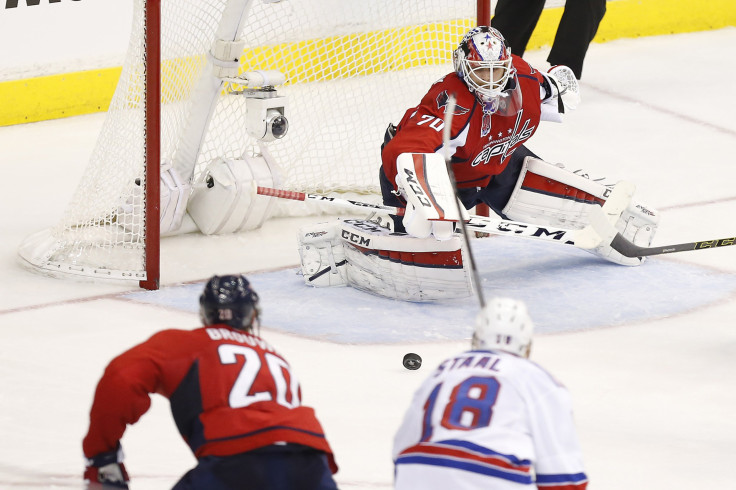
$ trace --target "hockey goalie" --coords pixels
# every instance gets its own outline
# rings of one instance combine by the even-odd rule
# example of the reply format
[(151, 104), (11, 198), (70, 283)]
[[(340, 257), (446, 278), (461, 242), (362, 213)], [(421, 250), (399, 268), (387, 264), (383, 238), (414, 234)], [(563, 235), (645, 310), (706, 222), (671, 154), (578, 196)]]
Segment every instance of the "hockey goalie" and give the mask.
[[(447, 154), (457, 185), (457, 194), (465, 210), (484, 203), (504, 219), (577, 230), (589, 224), (589, 210), (605, 203), (612, 189), (578, 172), (570, 172), (561, 165), (544, 161), (525, 146), (542, 120), (560, 122), (566, 110), (574, 109), (580, 101), (578, 83), (569, 67), (556, 66), (544, 74), (511, 53), (500, 31), (483, 25), (467, 32), (453, 55), (454, 71), (434, 83), (418, 105), (407, 110), (398, 125), (389, 125), (382, 148), (382, 164), (379, 175), (384, 204), (404, 210), (393, 217), (392, 233), (364, 221), (322, 225), (302, 230), (299, 236), (303, 273), (308, 284), (329, 286), (346, 284), (387, 297), (416, 301), (424, 301), (470, 295), (468, 273), (462, 260), (462, 242), (453, 230), (459, 218), (445, 160)], [(614, 224), (623, 237), (638, 245), (649, 246), (657, 228), (658, 213), (632, 200)], [(625, 258), (604, 241), (589, 251), (603, 259), (626, 266), (641, 265), (643, 258)], [(442, 138), (450, 96), (456, 97), (448, 138)]]

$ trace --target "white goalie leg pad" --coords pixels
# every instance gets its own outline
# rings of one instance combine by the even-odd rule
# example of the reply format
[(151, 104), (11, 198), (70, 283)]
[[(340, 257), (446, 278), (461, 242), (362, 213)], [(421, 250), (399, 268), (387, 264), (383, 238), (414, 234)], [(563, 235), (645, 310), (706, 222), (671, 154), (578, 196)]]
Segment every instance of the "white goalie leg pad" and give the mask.
[[(177, 171), (170, 165), (162, 164), (160, 171), (160, 235), (167, 235), (177, 234), (182, 224), (191, 190), (191, 185), (180, 177)], [(117, 221), (126, 231), (130, 231), (142, 225), (143, 214), (142, 210), (144, 197), (142, 187), (137, 181), (132, 193), (123, 205), (119, 206), (117, 210)]]
[(161, 167), (160, 204), (160, 231), (161, 235), (173, 234), (180, 229), (186, 210), (191, 191), (191, 186), (189, 182), (184, 182), (175, 169), (171, 166)]
[(258, 156), (235, 159), (219, 158), (211, 162), (195, 187), (189, 201), (188, 212), (201, 232), (208, 235), (232, 233), (259, 228), (270, 216), (275, 198), (256, 194), (256, 186), (274, 187), (278, 185), (274, 165), (270, 165), (268, 155), (264, 153)]
[(401, 233), (394, 233), (371, 222), (363, 220), (344, 220), (339, 234), (344, 243), (344, 255), (347, 262), (347, 281), (352, 287), (387, 298), (418, 302), (423, 302), (465, 297), (472, 294), (470, 275), (462, 260), (462, 239), (455, 234), (450, 240), (438, 241), (432, 238), (417, 238)]
[(438, 154), (414, 153), (403, 153), (397, 157), (397, 172), (396, 181), (398, 189), (407, 201), (406, 212), (402, 222), (408, 234), (420, 238), (426, 238), (432, 235), (439, 240), (448, 240), (452, 238), (454, 230), (454, 222), (459, 220), (458, 207), (455, 203), (455, 193), (450, 180), (444, 158)]
[(347, 270), (344, 251), (343, 242), (340, 238), (341, 224), (340, 220), (331, 222), (310, 225), (300, 228), (297, 235), (301, 264), (301, 270), (306, 284), (311, 286), (320, 287), (345, 286), (348, 284), (347, 277)]
[[(519, 179), (510, 199), (502, 212), (511, 219), (542, 225), (548, 225), (580, 230), (589, 223), (589, 213), (591, 206), (602, 205), (610, 194), (611, 189), (607, 186), (566, 170), (560, 165), (555, 165), (533, 157), (527, 157), (524, 161)], [(640, 246), (649, 246), (657, 229), (660, 214), (652, 208), (642, 205), (633, 200), (614, 225), (624, 237)], [(606, 260), (622, 265), (634, 266), (642, 263), (643, 259), (625, 257), (607, 245), (602, 245), (590, 252)]]
[(566, 170), (560, 165), (555, 165), (534, 157), (526, 157), (522, 165), (522, 169), (514, 191), (502, 212), (511, 219), (521, 221), (573, 229), (580, 229), (588, 224), (588, 213), (591, 205), (602, 205), (606, 198), (610, 193), (610, 189), (604, 185)]
[[(659, 221), (659, 214), (655, 209), (638, 204), (636, 201), (632, 201), (626, 210), (625, 209), (614, 226), (623, 237), (637, 245), (645, 247), (650, 246), (657, 229)], [(644, 262), (647, 257), (626, 257), (621, 254), (610, 247), (610, 245), (605, 244), (589, 251), (592, 253), (606, 260), (620, 265), (633, 266), (637, 266)]]

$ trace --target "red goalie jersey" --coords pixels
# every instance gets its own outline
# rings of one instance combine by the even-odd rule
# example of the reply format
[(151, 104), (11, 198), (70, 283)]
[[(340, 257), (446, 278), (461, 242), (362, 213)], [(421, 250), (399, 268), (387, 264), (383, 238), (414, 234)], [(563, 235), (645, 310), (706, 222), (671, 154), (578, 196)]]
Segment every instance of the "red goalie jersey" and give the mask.
[(485, 187), (493, 176), (504, 170), (512, 153), (535, 133), (540, 121), (543, 87), (546, 83), (544, 76), (519, 57), (513, 56), (513, 65), (516, 70), (516, 107), (505, 116), (502, 111), (484, 113), (483, 105), (454, 72), (437, 81), (423, 98), (419, 105), (408, 110), (398, 125), (396, 134), (382, 149), (382, 164), (385, 175), (395, 187), (396, 159), (402, 153), (435, 153), (442, 150), (444, 121), (449, 96), (455, 94), (457, 104), (453, 115), (450, 142), (454, 173), (459, 187)]
[(150, 407), (149, 394), (158, 393), (170, 400), (172, 413), (179, 431), (196, 457), (233, 455), (281, 442), (304, 445), (326, 453), (333, 474), (337, 469), (331, 449), (313, 409), (302, 405), (299, 384), (286, 360), (261, 338), (224, 325), (211, 325), (193, 330), (166, 330), (153, 335), (150, 339), (115, 358), (108, 366), (97, 387), (90, 415), (90, 429), (83, 442), (84, 453), (88, 457), (115, 449), (128, 424), (134, 424)]

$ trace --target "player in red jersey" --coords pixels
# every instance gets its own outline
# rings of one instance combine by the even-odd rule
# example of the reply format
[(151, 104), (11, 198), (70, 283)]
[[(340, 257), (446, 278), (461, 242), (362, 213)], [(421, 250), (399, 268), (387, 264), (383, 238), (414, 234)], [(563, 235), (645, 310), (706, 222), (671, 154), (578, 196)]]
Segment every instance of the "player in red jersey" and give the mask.
[[(444, 171), (443, 156), (449, 155), (460, 198), (466, 209), (483, 202), (503, 218), (543, 225), (577, 229), (589, 224), (588, 213), (592, 205), (602, 205), (610, 192), (609, 187), (564, 169), (562, 165), (545, 162), (524, 146), (534, 134), (542, 120), (561, 122), (561, 115), (567, 109), (574, 109), (579, 101), (579, 87), (571, 69), (563, 66), (551, 68), (548, 74), (539, 72), (519, 57), (512, 54), (500, 32), (492, 27), (478, 26), (467, 33), (453, 54), (454, 71), (434, 83), (418, 105), (407, 110), (397, 126), (389, 125), (382, 149), (382, 166), (379, 174), (384, 204), (406, 208), (404, 218), (394, 217), (394, 230), (420, 238), (434, 237), (445, 241), (452, 236), (452, 222), (459, 218), (452, 214), (452, 192), (448, 195), (446, 182), (436, 178)], [(658, 217), (654, 210), (632, 203), (616, 224), (620, 232), (635, 243), (649, 245), (656, 229)], [(639, 265), (642, 259), (623, 257), (605, 244), (591, 251), (607, 260), (626, 265)], [(443, 138), (445, 117), (451, 95), (456, 99), (448, 141)]]
[(392, 138), (388, 138), (382, 149), (382, 165), (380, 176), (385, 205), (405, 206), (395, 182), (397, 174), (396, 159), (403, 153), (437, 153), (443, 150), (443, 122), (449, 96), (454, 95), (456, 99), (449, 144), (451, 148), (453, 168), (463, 203), (469, 208), (482, 201), (499, 213), (505, 205), (517, 181), (524, 157), (533, 154), (523, 145), (535, 133), (539, 125), (543, 106), (553, 112), (558, 112), (556, 80), (536, 70), (519, 57), (512, 55), (500, 32), (490, 27), (477, 27), (466, 34), (453, 56), (455, 71), (434, 83), (418, 105), (406, 111)]
[(237, 274), (210, 278), (200, 298), (200, 314), (204, 327), (192, 330), (164, 330), (112, 360), (98, 384), (90, 414), (90, 429), (82, 442), (87, 464), (83, 479), (92, 487), (105, 486), (127, 488), (128, 476), (123, 463), (120, 441), (127, 425), (136, 423), (150, 406), (150, 394), (157, 393), (169, 399), (174, 420), (180, 433), (198, 460), (198, 464), (174, 486), (175, 490), (201, 489), (218, 490), (246, 488), (324, 490), (337, 488), (332, 476), (337, 470), (333, 454), (313, 409), (301, 404), (300, 386), (287, 361), (256, 333), (259, 322), (259, 298), (245, 277)]
[[(384, 205), (403, 208), (393, 219), (392, 231), (365, 221), (322, 223), (299, 230), (300, 255), (305, 282), (312, 286), (348, 285), (380, 296), (411, 301), (433, 301), (471, 295), (469, 270), (463, 261), (462, 244), (454, 229), (455, 222), (466, 218), (461, 207), (469, 209), (483, 202), (504, 219), (514, 220), (522, 229), (528, 223), (545, 233), (545, 226), (575, 230), (591, 225), (590, 211), (605, 202), (614, 187), (589, 178), (585, 172), (566, 170), (563, 165), (542, 160), (524, 146), (543, 121), (561, 122), (564, 111), (575, 108), (580, 101), (578, 81), (570, 67), (556, 66), (543, 74), (512, 53), (499, 30), (481, 25), (467, 32), (453, 54), (454, 71), (434, 83), (418, 105), (407, 110), (397, 126), (390, 124), (384, 139), (379, 177)], [(649, 246), (658, 226), (658, 212), (631, 200), (621, 214), (607, 216), (624, 238), (640, 246)], [(644, 262), (642, 257), (625, 257), (610, 246), (611, 241), (601, 237), (599, 242), (590, 241), (590, 252), (605, 260), (634, 267)], [(453, 183), (444, 158), (448, 158), (463, 206), (456, 206)], [(453, 106), (451, 128), (445, 128), (449, 108)]]

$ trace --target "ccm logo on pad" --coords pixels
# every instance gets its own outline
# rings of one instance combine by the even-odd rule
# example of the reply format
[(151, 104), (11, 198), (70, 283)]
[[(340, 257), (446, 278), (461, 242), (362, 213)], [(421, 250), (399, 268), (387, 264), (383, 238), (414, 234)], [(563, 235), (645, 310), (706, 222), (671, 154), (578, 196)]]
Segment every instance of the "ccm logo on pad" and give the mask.
[(341, 237), (347, 241), (357, 244), (357, 245), (369, 247), (370, 245), (370, 239), (355, 233), (350, 232), (346, 230), (341, 230)]
[(404, 171), (406, 175), (406, 179), (410, 187), (415, 194), (417, 198), (422, 206), (431, 208), (433, 207), (429, 199), (421, 186), (418, 181), (415, 174), (410, 170), (405, 168)]

